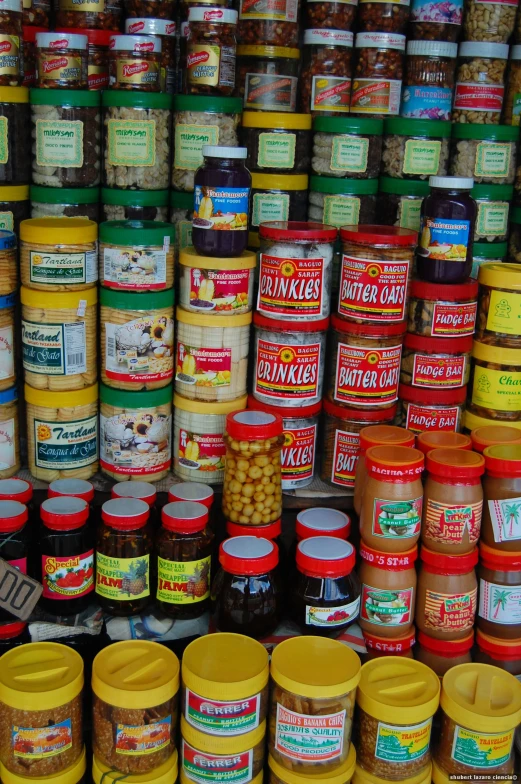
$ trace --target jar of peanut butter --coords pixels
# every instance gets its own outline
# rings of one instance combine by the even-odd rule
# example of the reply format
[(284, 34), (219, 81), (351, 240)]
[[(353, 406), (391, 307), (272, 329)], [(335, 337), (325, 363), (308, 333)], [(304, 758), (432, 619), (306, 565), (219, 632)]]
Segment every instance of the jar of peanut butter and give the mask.
[(354, 497), (353, 502), (356, 513), (360, 516), (361, 508), (362, 496), (367, 480), (367, 471), (365, 461), (365, 453), (369, 447), (381, 445), (399, 445), (407, 447), (413, 447), (415, 442), (415, 435), (410, 431), (403, 428), (390, 425), (370, 425), (360, 430), (360, 452), (356, 467)]
[(433, 638), (422, 632), (418, 632), (417, 643), (415, 650), (415, 658), (432, 669), (438, 676), (441, 679), (449, 669), (460, 664), (468, 663), (472, 661), (470, 652), (474, 642), (474, 632), (472, 631), (465, 637), (458, 640), (443, 640)]
[(472, 443), (472, 450), (482, 453), (486, 447), (502, 444), (521, 444), (521, 429), (507, 425), (495, 424), (489, 425), (481, 426), (471, 431), (470, 436)]
[(485, 475), (483, 480), (484, 500), (481, 541), (494, 549), (504, 551), (521, 551), (521, 444), (500, 444), (486, 447), (483, 453), (485, 460)]
[(471, 437), (460, 433), (448, 431), (426, 431), (417, 435), (416, 440), (416, 447), (426, 455), (429, 451), (442, 448), (470, 450), (472, 447)]
[(359, 577), (361, 584), (361, 595), (359, 623), (362, 631), (384, 638), (400, 638), (412, 630), (414, 617), (417, 580), (415, 565), (418, 553), (416, 545), (404, 553), (394, 554), (380, 552), (362, 543), (360, 547), (360, 555), (362, 559), (359, 571)]

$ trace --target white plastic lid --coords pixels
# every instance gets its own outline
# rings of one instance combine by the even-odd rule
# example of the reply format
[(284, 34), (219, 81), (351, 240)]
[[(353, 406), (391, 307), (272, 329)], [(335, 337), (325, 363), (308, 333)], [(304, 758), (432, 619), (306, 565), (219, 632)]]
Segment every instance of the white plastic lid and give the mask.
[(311, 44), (334, 45), (352, 47), (354, 37), (353, 33), (339, 30), (319, 29), (309, 29), (304, 32), (304, 44)]
[(404, 35), (393, 33), (385, 33), (376, 32), (372, 33), (357, 33), (355, 41), (355, 48), (387, 48), (396, 49), (401, 51), (405, 51), (406, 40), (406, 36)]
[(202, 148), (203, 157), (212, 157), (226, 159), (226, 158), (239, 159), (246, 159), (248, 154), (247, 148), (243, 147), (236, 147), (212, 145), (204, 145)]
[(510, 56), (512, 60), (517, 60), (521, 59), (521, 45), (515, 45), (511, 47), (510, 52)]
[(179, 482), (171, 487), (169, 490), (169, 496), (186, 501), (193, 501), (195, 502), (208, 501), (209, 498), (213, 499), (214, 493), (213, 489), (204, 483), (194, 482)]
[(23, 0), (0, 0), (0, 11), (12, 11), (22, 13), (23, 4)]
[(238, 12), (235, 10), (215, 7), (211, 8), (197, 7), (189, 9), (188, 22), (199, 22), (237, 24), (238, 16)]
[(464, 42), (459, 45), (459, 57), (474, 56), (486, 58), (489, 57), (499, 59), (508, 59), (509, 51), (509, 46), (506, 44), (483, 42)]
[(275, 416), (268, 412), (253, 410), (246, 410), (236, 413), (233, 418), (236, 422), (243, 425), (252, 426), (263, 426), (271, 424), (275, 421)]
[(298, 545), (298, 548), (303, 555), (311, 558), (330, 561), (335, 560), (340, 560), (351, 556), (354, 550), (353, 546), (348, 541), (326, 536), (318, 536), (302, 540)]
[(31, 488), (30, 483), (25, 480), (14, 478), (9, 479), (4, 479), (0, 480), (0, 495), (25, 495)]
[(11, 500), (2, 500), (0, 503), (0, 519), (9, 519), (23, 515), (26, 508), (25, 505), (17, 501)]
[(134, 481), (133, 480), (126, 482), (120, 482), (115, 484), (112, 489), (113, 496), (120, 498), (127, 498), (144, 499), (154, 497), (156, 496), (156, 490), (155, 486), (143, 481)]
[(246, 559), (257, 559), (271, 554), (274, 549), (274, 545), (272, 541), (264, 538), (251, 536), (240, 536), (227, 539), (222, 545), (223, 550), (229, 555), (237, 558)]
[(149, 35), (156, 36), (160, 35), (171, 36), (175, 36), (176, 30), (176, 25), (174, 21), (156, 18), (128, 18), (125, 23), (125, 33), (133, 35)]
[(423, 55), (456, 58), (458, 53), (458, 46), (456, 43), (452, 43), (441, 41), (429, 41), (431, 40), (419, 41), (414, 40), (407, 43), (407, 55)]
[(86, 502), (79, 498), (68, 496), (56, 496), (43, 501), (41, 505), (41, 509), (49, 513), (57, 515), (67, 515), (76, 514), (84, 511), (87, 506)]
[[(106, 501), (102, 506), (102, 512), (113, 517), (124, 518), (137, 517), (149, 512), (149, 507), (144, 501), (132, 498), (116, 498)], [(62, 500), (58, 498), (54, 498), (53, 501)], [(79, 499), (67, 499), (70, 500), (81, 500)]]
[(474, 182), (473, 178), (469, 177), (443, 176), (431, 176), (429, 179), (429, 186), (431, 187), (443, 189), (453, 189), (470, 190), (474, 187)]
[(300, 511), (297, 515), (297, 521), (304, 527), (317, 531), (335, 531), (344, 528), (350, 524), (349, 517), (341, 511), (333, 509), (316, 507)]
[[(80, 34), (59, 33), (53, 32), (51, 33), (43, 32), (36, 34), (35, 40), (37, 48), (48, 48), (52, 50), (68, 49), (87, 50), (88, 44), (88, 36)], [(0, 11), (4, 8), (0, 5)]]
[(160, 53), (162, 44), (160, 38), (156, 36), (126, 35), (118, 35), (111, 36), (108, 49), (116, 51), (131, 51), (145, 53)]
[(58, 479), (50, 483), (49, 490), (61, 496), (77, 496), (81, 494), (88, 494), (93, 490), (93, 486), (89, 481), (81, 479), (69, 479)]

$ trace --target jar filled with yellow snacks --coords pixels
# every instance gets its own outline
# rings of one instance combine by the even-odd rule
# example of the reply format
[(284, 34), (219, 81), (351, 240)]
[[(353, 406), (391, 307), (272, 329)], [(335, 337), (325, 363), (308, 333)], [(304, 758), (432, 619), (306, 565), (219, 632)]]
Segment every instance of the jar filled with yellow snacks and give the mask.
[(264, 525), (280, 520), (282, 511), (281, 468), (281, 449), (284, 442), (283, 429), (283, 421), (281, 415), (258, 411), (249, 410), (235, 412), (227, 415), (224, 439), (226, 449), (223, 494), (223, 512), (227, 521), (248, 525)]
[(100, 224), (100, 281), (102, 286), (113, 289), (136, 291), (154, 291), (172, 288), (174, 280), (174, 242), (175, 230), (172, 224), (156, 221), (125, 220), (127, 221), (110, 221)]
[(16, 246), (17, 248), (16, 236), (12, 231), (0, 230), (0, 296), (7, 295), (17, 291), (18, 284), (17, 257)]
[[(16, 387), (11, 387), (0, 392), (0, 479), (7, 479), (17, 473), (21, 466), (20, 451), (19, 422), (18, 392)], [(0, 344), (0, 357), (1, 355), (1, 342)]]
[(98, 279), (97, 258), (97, 244), (98, 228), (95, 222), (84, 218), (51, 217), (42, 219), (35, 218), (23, 221), (20, 225), (20, 263), (22, 284), (28, 288), (43, 291), (77, 291), (92, 288)]
[(98, 471), (98, 384), (89, 387), (69, 392), (34, 389), (26, 384), (24, 392), (26, 407), (28, 462), (29, 470), (35, 478), (49, 482), (65, 478), (89, 479)]
[(4, 390), (14, 385), (16, 380), (15, 361), (15, 315), (16, 295), (15, 293), (4, 296), (0, 296), (0, 390)]

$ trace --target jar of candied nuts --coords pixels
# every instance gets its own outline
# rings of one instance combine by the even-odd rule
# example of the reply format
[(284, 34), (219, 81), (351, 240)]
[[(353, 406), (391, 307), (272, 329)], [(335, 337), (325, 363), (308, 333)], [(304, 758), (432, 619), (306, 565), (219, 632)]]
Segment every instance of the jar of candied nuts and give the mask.
[(230, 96), (233, 92), (235, 87), (236, 39), (237, 11), (229, 9), (196, 7), (189, 10), (189, 35), (187, 45), (187, 94), (204, 94)]
[(175, 0), (126, 0), (125, 5), (126, 14), (130, 17), (155, 18), (171, 19), (175, 19)]
[(503, 105), (505, 90), (505, 71), (507, 63), (509, 48), (507, 44), (480, 42), (463, 42), (459, 48), (459, 65), (457, 71), (452, 122), (488, 124), (499, 124)]
[(21, 0), (2, 0), (0, 7), (0, 86), (17, 86), (22, 84), (24, 77), (22, 31), (22, 5)]
[(299, 46), (299, 29), (298, 22), (300, 14), (300, 0), (239, 0), (238, 44), (265, 45), (271, 45), (287, 47)]
[(457, 50), (457, 44), (440, 41), (409, 41), (407, 45), (407, 53), (404, 83), (400, 113), (401, 117), (412, 117), (433, 120), (450, 120), (454, 88)]
[(23, 0), (23, 26), (35, 26), (45, 28), (49, 28), (50, 24), (51, 0)]
[(357, 51), (357, 60), (352, 87), (351, 104), (351, 112), (357, 114), (367, 114), (380, 117), (395, 115), (399, 113), (401, 89), (402, 85), (405, 44), (406, 39), (404, 35), (392, 33), (366, 32), (357, 34), (355, 44)]
[(301, 78), (301, 108), (303, 112), (323, 115), (349, 111), (351, 88), (351, 59), (353, 43), (353, 33), (338, 30), (315, 29), (304, 31), (305, 58)]
[(55, 21), (57, 27), (73, 28), (77, 27), (84, 28), (104, 29), (114, 31), (119, 31), (123, 10), (123, 0), (88, 0), (88, 2), (78, 2), (78, 0), (55, 0), (56, 17)]
[(56, 88), (83, 89), (87, 87), (87, 52), (88, 40), (86, 35), (81, 35), (65, 33), (46, 33), (36, 34), (37, 62), (37, 81), (36, 86), (42, 88)]
[(386, 2), (386, 0), (359, 0), (360, 4), (358, 14), (358, 30), (361, 32), (376, 32), (405, 33), (406, 28), (410, 12), (410, 0), (396, 0), (396, 2)]
[(108, 88), (109, 84), (109, 46), (112, 34), (110, 30), (88, 29), (77, 28), (67, 30), (58, 28), (57, 33), (79, 34), (86, 36), (88, 41), (87, 60), (87, 81), (89, 90), (100, 90)]
[(161, 91), (171, 93), (175, 92), (176, 76), (176, 23), (167, 19), (129, 18), (125, 24), (125, 33), (132, 35), (147, 35), (160, 37), (162, 45), (161, 54), (161, 66), (160, 79)]
[(115, 35), (110, 38), (109, 81), (110, 88), (120, 90), (135, 90), (151, 92), (160, 92), (160, 84), (161, 38), (153, 36)]
[(329, 29), (345, 31), (351, 30), (356, 15), (356, 11), (358, 0), (307, 0), (305, 10), (305, 19), (306, 29)]

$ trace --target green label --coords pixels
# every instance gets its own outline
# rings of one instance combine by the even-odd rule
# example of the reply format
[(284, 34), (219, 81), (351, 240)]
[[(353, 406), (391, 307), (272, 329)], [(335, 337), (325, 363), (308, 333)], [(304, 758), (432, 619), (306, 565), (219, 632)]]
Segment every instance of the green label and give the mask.
[(352, 225), (357, 225), (359, 220), (360, 204), (360, 200), (358, 197), (336, 196), (324, 196), (324, 208), (323, 219), (324, 223), (337, 227)]
[(192, 245), (192, 221), (182, 221), (176, 223), (176, 239), (178, 244), (178, 248), (181, 249), (188, 247)]
[(107, 134), (107, 159), (110, 166), (154, 166), (156, 161), (155, 143), (156, 139), (156, 124), (154, 120), (137, 121), (133, 120), (109, 120)]
[(293, 168), (295, 159), (296, 134), (292, 133), (261, 133), (259, 136), (259, 141), (257, 162), (259, 166), (267, 168)]
[(202, 165), (203, 161), (202, 149), (204, 145), (218, 145), (219, 139), (219, 127), (214, 125), (178, 124), (175, 127), (174, 165), (176, 169), (193, 170), (194, 171)]
[(504, 764), (509, 760), (513, 742), (514, 730), (509, 730), (498, 734), (474, 732), (456, 725), (455, 730), (451, 756), (457, 762), (473, 768), (486, 769), (494, 768)]
[(406, 140), (403, 167), (404, 174), (419, 175), (427, 175), (431, 176), (436, 175), (438, 171), (441, 148), (441, 141), (411, 140)]
[(76, 253), (57, 253), (55, 254), (30, 251), (30, 281), (50, 285), (57, 284), (77, 284), (86, 282), (86, 257), (88, 254), (84, 252)]
[(400, 227), (414, 230), (419, 232), (420, 228), (420, 219), (421, 207), (423, 199), (419, 198), (412, 199), (410, 198), (401, 198), (399, 205), (399, 213), (398, 218)]
[(74, 375), (86, 372), (86, 348), (85, 321), (62, 324), (41, 324), (22, 320), (22, 357), (24, 369), (31, 372), (46, 375)]
[(509, 202), (489, 202), (487, 203), (478, 203), (478, 212), (476, 226), (476, 234), (493, 236), (506, 235), (508, 227)]
[(83, 121), (48, 120), (36, 120), (36, 165), (41, 166), (56, 166), (72, 168), (81, 168), (83, 164)]
[(390, 762), (408, 762), (422, 758), (429, 752), (432, 722), (432, 718), (419, 724), (407, 726), (397, 726), (379, 722), (378, 724), (375, 751), (375, 758)]
[(474, 176), (482, 176), (502, 178), (508, 175), (510, 165), (511, 147), (511, 143), (497, 143), (481, 142), (477, 144)]
[(67, 469), (76, 469), (88, 466), (98, 460), (98, 419), (96, 415), (85, 419), (60, 422), (34, 419), (35, 465), (41, 468), (62, 470)]
[(333, 140), (330, 167), (332, 171), (345, 171), (359, 173), (365, 172), (367, 168), (369, 144), (369, 140), (364, 138), (354, 137), (347, 136), (335, 136)]
[(6, 117), (0, 117), (0, 164), (7, 164), (9, 156), (8, 143), (8, 123)]
[(210, 570), (211, 556), (193, 561), (179, 562), (168, 560), (158, 557), (158, 578), (157, 599), (170, 604), (181, 605), (190, 605), (207, 599), (210, 594)]
[(14, 217), (12, 212), (9, 211), (5, 212), (0, 212), (0, 229), (4, 230), (13, 231), (14, 229)]
[(259, 226), (261, 222), (278, 221), (287, 221), (289, 216), (289, 208), (290, 198), (289, 194), (256, 193), (253, 197), (252, 226)]

